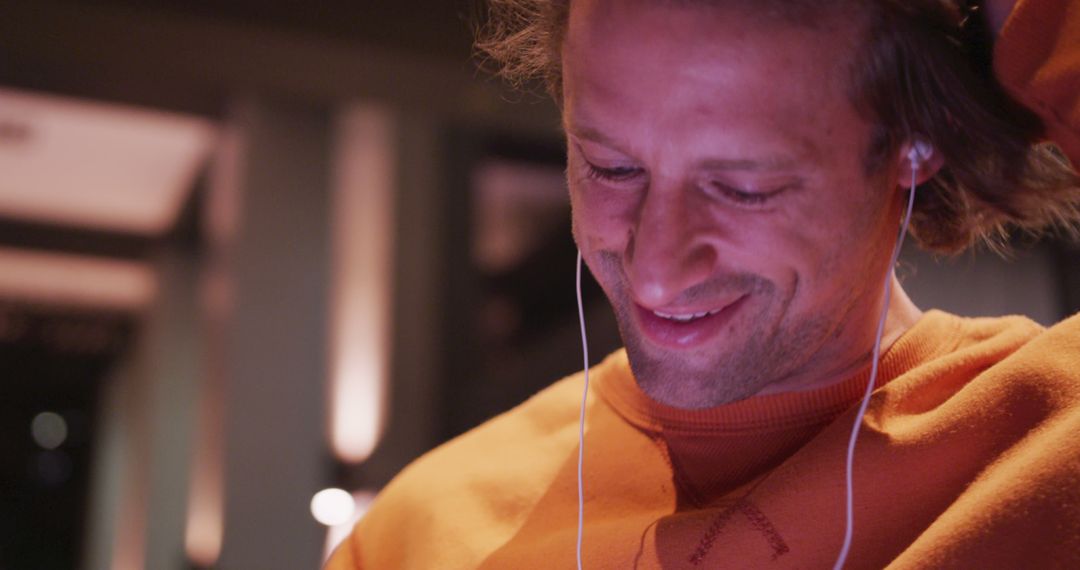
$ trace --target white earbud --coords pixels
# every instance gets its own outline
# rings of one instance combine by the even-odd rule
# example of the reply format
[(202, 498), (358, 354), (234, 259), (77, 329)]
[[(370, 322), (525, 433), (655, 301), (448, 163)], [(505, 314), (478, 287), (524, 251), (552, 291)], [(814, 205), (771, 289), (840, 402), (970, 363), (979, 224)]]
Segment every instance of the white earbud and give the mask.
[(934, 151), (932, 145), (924, 140), (920, 139), (914, 139), (911, 144), (911, 147), (907, 155), (913, 170), (917, 170), (920, 164), (928, 159), (932, 156)]
[(850, 435), (846, 458), (845, 481), (846, 498), (845, 509), (845, 534), (841, 550), (833, 566), (833, 570), (843, 570), (852, 544), (854, 527), (853, 486), (854, 452), (861, 425), (872, 393), (876, 383), (881, 355), (881, 347), (885, 323), (890, 303), (893, 270), (896, 266), (911, 219), (917, 185), (917, 176), (921, 163), (929, 159), (933, 154), (932, 144), (917, 138), (912, 141), (907, 157), (910, 161), (911, 169), (910, 190), (907, 197), (907, 207), (903, 216), (898, 236), (884, 280), (883, 303), (872, 352), (872, 362), (870, 375)]

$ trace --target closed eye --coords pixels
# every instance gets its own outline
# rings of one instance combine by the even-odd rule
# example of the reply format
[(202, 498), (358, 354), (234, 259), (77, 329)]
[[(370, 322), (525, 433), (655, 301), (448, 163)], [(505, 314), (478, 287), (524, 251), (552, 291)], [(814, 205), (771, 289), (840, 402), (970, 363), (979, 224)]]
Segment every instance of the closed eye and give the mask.
[(716, 182), (712, 182), (708, 185), (712, 194), (720, 197), (737, 205), (747, 207), (761, 207), (778, 195), (794, 186), (792, 185), (786, 185), (773, 189), (765, 191), (747, 191), (727, 185)]
[(771, 193), (748, 192), (725, 186), (714, 184), (714, 188), (723, 194), (727, 198), (737, 203), (749, 205), (756, 205), (763, 204), (771, 197)]
[(643, 173), (643, 169), (635, 167), (612, 167), (610, 168), (600, 167), (586, 161), (587, 176), (591, 179), (607, 182), (624, 182), (632, 180)]

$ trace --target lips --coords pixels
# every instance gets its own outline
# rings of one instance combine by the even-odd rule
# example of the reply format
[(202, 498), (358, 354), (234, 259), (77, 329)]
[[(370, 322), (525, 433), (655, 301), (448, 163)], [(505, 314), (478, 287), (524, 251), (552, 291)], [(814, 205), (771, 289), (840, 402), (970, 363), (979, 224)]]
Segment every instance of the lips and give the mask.
[(678, 349), (688, 349), (700, 346), (717, 337), (744, 303), (747, 296), (745, 295), (722, 307), (700, 311), (663, 311), (647, 309), (639, 305), (635, 305), (639, 325), (643, 335), (653, 343), (662, 347)]
[(721, 308), (703, 312), (679, 314), (671, 314), (653, 310), (652, 313), (662, 318), (686, 323), (698, 319), (718, 313), (723, 309)]

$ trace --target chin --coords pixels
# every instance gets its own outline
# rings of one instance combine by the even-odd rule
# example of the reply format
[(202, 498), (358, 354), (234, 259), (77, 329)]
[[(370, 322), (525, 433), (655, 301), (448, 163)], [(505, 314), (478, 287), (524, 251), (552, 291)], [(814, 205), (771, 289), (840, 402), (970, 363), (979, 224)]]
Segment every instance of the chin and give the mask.
[(718, 349), (709, 355), (676, 353), (650, 350), (638, 335), (623, 335), (629, 360), (636, 382), (643, 392), (657, 402), (682, 409), (700, 409), (713, 407), (749, 398), (762, 389), (769, 383), (769, 371), (762, 368), (756, 356), (760, 352), (754, 349), (735, 351), (729, 349), (722, 352)]
[(681, 409), (703, 409), (747, 399), (773, 385), (777, 385), (789, 379), (813, 360), (816, 349), (832, 328), (827, 316), (808, 317), (788, 326), (766, 327), (769, 321), (741, 322), (732, 328), (741, 332), (740, 338), (727, 337), (691, 351), (670, 350), (653, 346), (634, 326), (633, 321), (619, 316), (619, 323), (628, 358), (637, 383), (644, 393), (658, 402)]

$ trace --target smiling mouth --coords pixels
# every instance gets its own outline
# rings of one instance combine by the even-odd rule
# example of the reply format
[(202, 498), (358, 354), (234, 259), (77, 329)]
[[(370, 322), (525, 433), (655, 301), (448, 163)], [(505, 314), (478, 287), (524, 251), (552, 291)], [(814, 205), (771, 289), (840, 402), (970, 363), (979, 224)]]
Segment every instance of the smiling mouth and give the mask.
[(636, 305), (637, 322), (638, 330), (655, 345), (672, 349), (683, 350), (702, 345), (721, 335), (730, 322), (746, 303), (749, 295), (744, 295), (729, 303), (713, 310), (680, 312), (672, 311), (661, 311)]
[(709, 316), (716, 314), (723, 310), (723, 307), (717, 309), (702, 312), (681, 314), (669, 313), (653, 310), (652, 313), (661, 318), (682, 323), (686, 323)]

